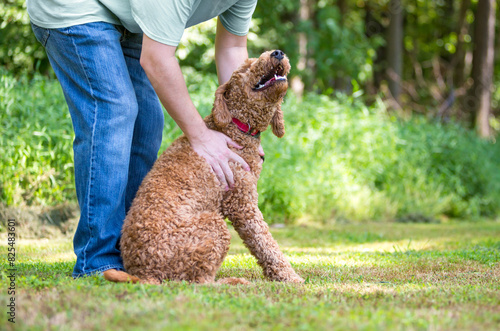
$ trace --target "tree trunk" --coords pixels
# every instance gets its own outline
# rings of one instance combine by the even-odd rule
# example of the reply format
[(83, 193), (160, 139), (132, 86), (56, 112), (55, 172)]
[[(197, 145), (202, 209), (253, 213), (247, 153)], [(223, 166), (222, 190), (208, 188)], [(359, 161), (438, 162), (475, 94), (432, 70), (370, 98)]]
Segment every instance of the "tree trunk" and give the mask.
[[(335, 75), (334, 86), (334, 90), (346, 93), (350, 93), (351, 89), (350, 78), (346, 76), (345, 72), (339, 71)], [(343, 30), (344, 27), (345, 17), (347, 14), (347, 0), (337, 0), (337, 5), (339, 9), (340, 15), (340, 26)]]
[(337, 5), (339, 9), (340, 15), (341, 13), (340, 21), (340, 25), (343, 26), (345, 21), (344, 16), (346, 15), (347, 11), (347, 0), (337, 0)]
[[(384, 44), (383, 46), (379, 46), (376, 50), (376, 55), (373, 61), (373, 75), (372, 82), (368, 82), (368, 92), (373, 95), (378, 93), (380, 89), (381, 83), (385, 76), (385, 68), (386, 48)], [(364, 20), (365, 26), (365, 34), (368, 38), (372, 38), (375, 36), (385, 36), (386, 32), (384, 26), (374, 17), (372, 8), (368, 2), (365, 5), (365, 16)]]
[(488, 137), (492, 134), (489, 122), (491, 114), (491, 97), (493, 73), (495, 26), (495, 0), (479, 0), (475, 17), (474, 45), (472, 77), (474, 81), (471, 93), (469, 96), (471, 100), (472, 114), (475, 119), (475, 125), (477, 131), (481, 137)]
[(389, 13), (390, 21), (388, 29), (387, 44), (387, 55), (388, 67), (387, 71), (389, 89), (394, 99), (399, 103), (399, 98), (401, 90), (402, 69), (403, 57), (403, 10), (401, 0), (391, 0), (389, 6)]
[(471, 0), (462, 0), (460, 4), (458, 23), (456, 33), (457, 31), (457, 45), (452, 64), (454, 69), (454, 86), (458, 88), (464, 84), (465, 80), (465, 37), (468, 32), (468, 26), (466, 18), (467, 11), (470, 6)]
[[(300, 32), (298, 35), (298, 44), (299, 58), (297, 64), (297, 68), (305, 77), (305, 70), (308, 64), (308, 40), (306, 32)], [(311, 17), (311, 11), (310, 4), (308, 0), (300, 0), (299, 20), (302, 22), (305, 21), (309, 21)], [(300, 98), (301, 98), (304, 92), (304, 84), (303, 80), (299, 76), (295, 76), (292, 80), (291, 87), (295, 94)]]

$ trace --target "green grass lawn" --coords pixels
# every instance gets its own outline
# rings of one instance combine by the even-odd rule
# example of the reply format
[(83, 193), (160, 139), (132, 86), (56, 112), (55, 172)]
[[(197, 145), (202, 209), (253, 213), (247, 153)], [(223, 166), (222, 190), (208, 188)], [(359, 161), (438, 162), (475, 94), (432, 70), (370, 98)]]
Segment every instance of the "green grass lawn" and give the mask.
[(297, 271), (307, 282), (303, 285), (291, 285), (265, 281), (260, 269), (234, 232), (230, 251), (217, 277), (245, 277), (253, 282), (248, 286), (196, 285), (171, 281), (160, 286), (109, 283), (97, 276), (74, 280), (70, 276), (75, 259), (70, 238), (16, 241), (16, 325), (7, 322), (8, 286), (6, 236), (2, 236), (1, 281), (2, 319), (0, 329), (17, 330), (331, 330), (498, 330), (500, 322), (500, 222), (478, 222), (472, 223), (416, 224), (383, 223), (294, 226), (271, 230)]

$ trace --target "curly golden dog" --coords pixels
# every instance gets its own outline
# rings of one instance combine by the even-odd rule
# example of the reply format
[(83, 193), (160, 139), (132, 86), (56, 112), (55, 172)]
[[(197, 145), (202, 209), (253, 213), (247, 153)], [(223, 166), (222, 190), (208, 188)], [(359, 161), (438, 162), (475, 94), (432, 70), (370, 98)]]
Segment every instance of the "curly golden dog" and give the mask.
[[(208, 163), (193, 150), (186, 136), (179, 137), (158, 159), (140, 187), (124, 222), (120, 244), (124, 265), (128, 273), (112, 270), (104, 273), (104, 277), (111, 281), (127, 281), (159, 284), (165, 280), (182, 280), (199, 283), (213, 283), (217, 272), (230, 247), (230, 233), (224, 218), (229, 219), (246, 246), (256, 258), (266, 277), (274, 281), (302, 283), (303, 279), (294, 271), (273, 238), (258, 206), (257, 182), (262, 168), (262, 160), (259, 154), (260, 135), (270, 124), (274, 134), (281, 138), (285, 132), (281, 104), (288, 88), (286, 76), (290, 69), (289, 60), (282, 51), (276, 50), (263, 53), (258, 59), (248, 59), (232, 75), (229, 81), (217, 89), (212, 113), (204, 119), (208, 128), (222, 132), (244, 148), (240, 150), (233, 149), (250, 165), (251, 171), (246, 171), (238, 164), (230, 162), (235, 182), (233, 189), (227, 192), (220, 183)], [(225, 278), (217, 282), (230, 284), (249, 283), (243, 278)]]

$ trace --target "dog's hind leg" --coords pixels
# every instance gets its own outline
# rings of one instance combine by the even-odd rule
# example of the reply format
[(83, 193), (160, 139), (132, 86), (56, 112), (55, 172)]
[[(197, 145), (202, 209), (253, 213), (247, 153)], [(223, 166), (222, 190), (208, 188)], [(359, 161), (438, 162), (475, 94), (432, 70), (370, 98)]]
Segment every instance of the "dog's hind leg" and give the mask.
[(142, 240), (148, 242), (139, 249), (127, 242), (127, 245), (122, 247), (128, 249), (125, 267), (130, 274), (138, 277), (141, 283), (160, 284), (165, 280), (194, 282), (199, 283), (213, 283), (216, 273), (228, 251), (230, 242), (230, 234), (222, 215), (215, 212), (205, 211), (184, 216), (185, 220), (177, 221), (170, 221), (162, 232), (158, 232), (153, 236), (149, 236), (147, 230), (135, 241)]
[(213, 283), (218, 269), (219, 269), (229, 249), (230, 241), (230, 234), (226, 224), (223, 218), (220, 214), (213, 212), (202, 212), (195, 216), (190, 223), (190, 226), (178, 230), (177, 236), (183, 237), (184, 244), (178, 245), (178, 255), (174, 262), (178, 266), (174, 271), (177, 279), (200, 283)]

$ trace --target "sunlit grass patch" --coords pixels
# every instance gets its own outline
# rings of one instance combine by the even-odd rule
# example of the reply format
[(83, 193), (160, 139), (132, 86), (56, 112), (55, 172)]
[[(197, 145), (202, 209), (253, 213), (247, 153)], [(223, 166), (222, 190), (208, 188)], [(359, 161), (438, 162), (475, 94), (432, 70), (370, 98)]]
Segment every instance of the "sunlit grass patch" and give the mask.
[(71, 239), (66, 238), (60, 238), (62, 239), (19, 240), (16, 244), (16, 250), (18, 253), (18, 257), (17, 262), (32, 262), (39, 261), (52, 262), (71, 261), (76, 258), (73, 252)]
[[(306, 281), (303, 285), (268, 282), (263, 276), (261, 269), (233, 230), (230, 251), (216, 277), (242, 277), (252, 281), (249, 286), (199, 285), (182, 282), (166, 282), (162, 286), (108, 283), (99, 275), (74, 280), (71, 276), (74, 260), (71, 238), (44, 240), (19, 240), (16, 281), (17, 318), (15, 330), (100, 330), (104, 329), (195, 330), (380, 330), (384, 329), (409, 330), (431, 329), (436, 330), (495, 330), (500, 322), (500, 261), (499, 224), (495, 222), (478, 223), (406, 225), (390, 223), (366, 224), (296, 226), (271, 230), (293, 266)], [(5, 249), (1, 256), (0, 286), (8, 285)], [(0, 301), (8, 300), (6, 292), (1, 292)], [(7, 330), (14, 330), (13, 325), (6, 324)]]

